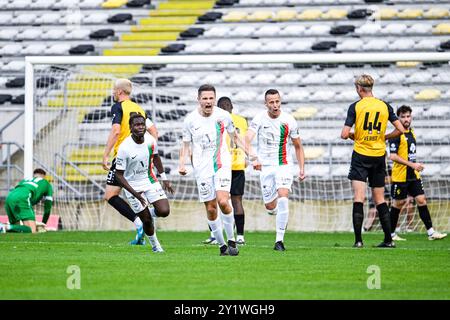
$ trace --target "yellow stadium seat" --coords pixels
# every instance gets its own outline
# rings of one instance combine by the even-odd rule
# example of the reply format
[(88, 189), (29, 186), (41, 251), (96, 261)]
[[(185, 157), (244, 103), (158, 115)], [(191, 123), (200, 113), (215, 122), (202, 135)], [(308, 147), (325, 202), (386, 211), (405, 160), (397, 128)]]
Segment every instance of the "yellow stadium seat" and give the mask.
[(183, 10), (151, 10), (149, 14), (150, 16), (155, 17), (161, 17), (180, 16), (195, 16), (197, 17), (207, 12), (207, 10), (201, 9), (191, 10), (185, 9)]
[(67, 84), (67, 89), (70, 90), (101, 90), (99, 89), (106, 90), (111, 89), (114, 83), (112, 80), (110, 81), (69, 81)]
[(443, 23), (436, 25), (434, 29), (433, 30), (433, 34), (450, 34), (450, 24), (448, 23)]
[(119, 75), (123, 76), (128, 75), (133, 75), (139, 72), (142, 66), (137, 64), (135, 65), (98, 65), (86, 66), (83, 68), (85, 71), (99, 73), (111, 74), (116, 76)]
[(398, 61), (397, 63), (396, 61), (396, 66), (402, 68), (413, 68), (417, 67), (420, 63), (421, 62), (415, 61)]
[(160, 50), (159, 48), (152, 48), (148, 49), (144, 48), (135, 48), (137, 49), (131, 48), (125, 48), (121, 49), (104, 49), (103, 54), (105, 56), (154, 56), (159, 54)]
[(56, 97), (60, 98), (64, 98), (64, 96), (68, 96), (66, 97), (71, 98), (84, 97), (82, 98), (91, 97), (105, 97), (110, 94), (111, 94), (111, 89), (106, 89), (108, 90), (69, 90), (65, 93), (63, 92), (56, 94)]
[(134, 32), (180, 32), (185, 31), (188, 27), (189, 26), (171, 25), (137, 25), (135, 26), (131, 26), (131, 31)]
[(317, 108), (313, 107), (300, 107), (294, 112), (292, 114), (295, 119), (301, 119), (310, 118), (314, 116), (317, 112), (318, 111)]
[(126, 41), (122, 42), (117, 42), (113, 44), (113, 47), (118, 49), (123, 48), (162, 48), (167, 46), (169, 42), (149, 41)]
[[(98, 160), (98, 164), (81, 164), (78, 166), (80, 170), (84, 171), (86, 173), (90, 176), (99, 175), (105, 175), (106, 171), (102, 168), (101, 164), (101, 160), (102, 158), (98, 159), (96, 160)], [(81, 175), (75, 168), (67, 164), (64, 171), (62, 167), (58, 167), (57, 173), (60, 175), (64, 174), (67, 175), (71, 175), (75, 176), (77, 175)]]
[(222, 20), (226, 22), (238, 22), (245, 21), (248, 15), (248, 13), (247, 12), (239, 11), (232, 11), (222, 17)]
[(419, 93), (415, 95), (414, 99), (417, 100), (435, 100), (440, 99), (441, 95), (441, 91), (437, 89), (424, 89), (419, 92)]
[(121, 41), (174, 41), (178, 38), (179, 34), (178, 32), (133, 32), (135, 33), (123, 34), (122, 37)]
[(408, 8), (398, 12), (397, 17), (403, 19), (416, 19), (421, 17), (423, 13), (422, 9), (410, 8)]
[(305, 147), (305, 151), (304, 149), (306, 159), (316, 159), (322, 157), (325, 151), (323, 147)]
[(158, 10), (168, 10), (199, 9), (211, 9), (215, 3), (215, 1), (170, 1), (168, 2), (160, 3), (158, 7)]
[(307, 9), (297, 15), (297, 18), (301, 20), (319, 20), (322, 15), (322, 11), (318, 9)]
[(323, 19), (332, 20), (339, 20), (347, 17), (348, 11), (344, 9), (331, 9), (321, 15), (322, 20)]
[(449, 10), (444, 8), (431, 8), (423, 13), (423, 17), (427, 19), (441, 19), (447, 17), (449, 14)]
[(254, 22), (258, 22), (270, 20), (274, 17), (274, 15), (272, 11), (256, 11), (248, 15), (246, 20), (249, 21)]
[(285, 21), (296, 20), (297, 18), (297, 11), (293, 10), (279, 10), (275, 15), (273, 18), (273, 20), (280, 21)]
[(68, 97), (66, 103), (64, 98), (60, 98), (50, 99), (48, 101), (48, 107), (62, 107), (66, 106), (71, 107), (89, 107), (94, 106), (96, 107), (101, 105), (104, 99), (103, 97)]
[(102, 8), (117, 8), (121, 7), (127, 3), (127, 0), (108, 0), (104, 2), (103, 1), (102, 6), (101, 4)]
[(392, 19), (397, 17), (397, 13), (398, 13), (396, 9), (388, 8), (383, 8), (380, 10), (375, 12), (373, 16), (375, 19), (388, 20)]
[(154, 17), (144, 18), (140, 20), (140, 24), (145, 25), (191, 25), (195, 23), (197, 19), (197, 17), (192, 17), (188, 16), (186, 17)]
[(89, 148), (77, 149), (73, 151), (72, 151), (69, 157), (69, 160), (75, 162), (97, 161), (101, 161), (102, 157), (103, 157), (104, 147), (93, 147)]

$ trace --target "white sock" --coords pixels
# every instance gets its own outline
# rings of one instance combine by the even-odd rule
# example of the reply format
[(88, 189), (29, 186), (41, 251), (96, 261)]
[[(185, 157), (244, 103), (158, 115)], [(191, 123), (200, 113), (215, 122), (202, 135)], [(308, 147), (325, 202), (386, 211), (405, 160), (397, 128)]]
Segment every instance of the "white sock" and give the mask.
[(214, 236), (214, 237), (221, 246), (225, 244), (224, 237), (223, 238), (222, 222), (219, 215), (217, 215), (217, 219), (215, 220), (208, 220), (208, 225), (209, 225)]
[(284, 236), (286, 229), (288, 221), (289, 212), (288, 203), (288, 198), (284, 197), (280, 197), (282, 198), (278, 198), (277, 208), (278, 206), (278, 212), (276, 216), (276, 242), (284, 240)]
[(431, 226), (431, 228), (427, 230), (428, 237), (429, 236), (430, 236), (435, 232), (433, 228)]
[(153, 208), (149, 208), (150, 213), (151, 217), (157, 219), (155, 218), (159, 218), (158, 217), (155, 212), (155, 209)]
[(391, 237), (393, 237), (397, 234), (395, 232), (393, 233), (391, 233)]
[(137, 229), (141, 228), (143, 225), (143, 224), (140, 218), (137, 216), (133, 223), (134, 223), (134, 224), (136, 228)]
[(160, 245), (156, 235), (156, 231), (153, 235), (149, 236), (147, 234), (147, 237), (149, 241), (152, 246), (153, 247), (158, 246)]
[(232, 213), (227, 214), (221, 213), (222, 223), (223, 221), (223, 227), (227, 236), (227, 240), (230, 240), (235, 241), (234, 232), (234, 224), (235, 224), (233, 208), (231, 212)]
[(270, 215), (277, 215), (278, 211), (278, 207), (275, 207), (275, 208), (271, 210), (267, 210), (267, 213)]

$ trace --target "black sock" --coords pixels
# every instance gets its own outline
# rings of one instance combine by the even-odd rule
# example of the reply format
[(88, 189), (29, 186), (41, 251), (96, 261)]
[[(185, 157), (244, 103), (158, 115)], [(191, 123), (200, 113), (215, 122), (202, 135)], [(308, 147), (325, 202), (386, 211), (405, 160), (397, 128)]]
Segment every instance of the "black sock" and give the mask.
[(391, 232), (394, 233), (396, 229), (398, 222), (399, 217), (400, 209), (393, 207), (391, 207), (390, 212), (391, 228)]
[(419, 215), (421, 219), (425, 225), (427, 230), (431, 228), (432, 228), (432, 222), (431, 218), (427, 205), (423, 205), (425, 206), (418, 206)]
[(236, 214), (234, 215), (235, 223), (236, 227), (237, 235), (244, 235), (244, 229), (245, 219), (245, 215), (241, 214), (242, 215), (236, 215)]
[(391, 221), (389, 212), (389, 208), (385, 202), (380, 204), (376, 206), (379, 215), (379, 219), (384, 233), (384, 243), (388, 243), (392, 241), (391, 232)]
[(362, 242), (361, 229), (362, 229), (363, 219), (364, 218), (363, 203), (361, 202), (354, 202), (353, 205), (353, 211), (352, 215), (353, 221), (353, 225), (355, 237), (355, 243), (358, 242)]
[(108, 201), (109, 204), (116, 209), (119, 213), (132, 222), (136, 219), (137, 216), (127, 203), (121, 197), (117, 196), (112, 196)]

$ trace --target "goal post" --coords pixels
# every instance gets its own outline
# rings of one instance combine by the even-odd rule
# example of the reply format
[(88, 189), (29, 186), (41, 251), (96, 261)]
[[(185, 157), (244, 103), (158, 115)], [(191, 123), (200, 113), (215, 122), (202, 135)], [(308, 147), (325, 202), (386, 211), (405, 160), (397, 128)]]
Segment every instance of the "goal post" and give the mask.
[[(178, 192), (171, 201), (172, 214), (161, 223), (161, 228), (176, 230), (207, 230), (203, 209), (198, 203), (196, 187), (192, 175), (184, 178), (177, 175), (176, 167), (180, 142), (180, 129), (185, 113), (196, 107), (196, 89), (203, 83), (212, 83), (217, 89), (217, 98), (227, 94), (232, 100), (236, 110), (250, 122), (256, 111), (264, 107), (263, 92), (270, 88), (280, 89), (284, 108), (297, 119), (306, 154), (307, 181), (294, 183), (290, 206), (290, 230), (327, 231), (349, 231), (351, 227), (351, 188), (346, 176), (349, 168), (352, 143), (338, 139), (344, 122), (348, 105), (358, 99), (353, 87), (353, 76), (366, 72), (375, 76), (374, 94), (384, 100), (394, 99), (394, 108), (402, 104), (412, 104), (414, 124), (418, 124), (418, 158), (426, 164), (430, 154), (430, 174), (424, 176), (426, 194), (430, 199), (433, 223), (447, 231), (450, 227), (450, 170), (445, 171), (450, 154), (446, 154), (450, 142), (446, 132), (450, 129), (450, 96), (450, 78), (443, 75), (450, 72), (450, 52), (404, 53), (340, 53), (259, 55), (227, 55), (131, 56), (34, 56), (25, 58), (24, 177), (30, 177), (35, 166), (42, 165), (48, 171), (55, 185), (55, 201), (65, 229), (130, 229), (131, 225), (101, 199), (107, 172), (101, 172), (101, 154), (110, 125), (111, 90), (113, 81), (120, 76), (130, 78), (133, 83), (132, 97), (146, 110), (159, 130), (163, 164), (170, 170), (169, 175)], [(272, 230), (273, 221), (265, 213), (257, 173), (246, 168), (247, 182), (244, 198), (248, 230)], [(416, 213), (413, 229), (420, 230), (422, 225)], [(367, 200), (365, 211), (367, 216), (369, 209)]]

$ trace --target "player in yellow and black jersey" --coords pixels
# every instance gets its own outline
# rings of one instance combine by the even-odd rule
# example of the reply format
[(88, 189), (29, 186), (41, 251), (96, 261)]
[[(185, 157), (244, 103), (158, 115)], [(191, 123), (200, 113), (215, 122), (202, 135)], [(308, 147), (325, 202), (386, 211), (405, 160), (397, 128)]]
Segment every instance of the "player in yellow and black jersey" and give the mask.
[[(385, 236), (379, 247), (395, 247), (391, 237), (390, 227), (389, 208), (384, 199), (384, 189), (386, 169), (385, 158), (386, 139), (393, 138), (403, 133), (404, 129), (394, 112), (391, 106), (387, 103), (374, 97), (372, 91), (374, 80), (370, 75), (363, 74), (358, 77), (354, 84), (360, 100), (350, 105), (344, 127), (341, 134), (341, 138), (354, 140), (354, 148), (348, 177), (351, 181), (354, 194), (353, 212), (352, 214), (355, 237), (354, 247), (363, 247), (361, 232), (364, 217), (363, 206), (365, 199), (367, 178), (372, 189), (372, 197), (376, 207)], [(394, 125), (395, 129), (390, 134), (385, 134), (388, 120)], [(350, 132), (353, 125), (355, 126), (354, 132)]]
[[(123, 216), (135, 224), (137, 231), (136, 239), (130, 242), (130, 244), (136, 244), (140, 245), (145, 243), (145, 237), (142, 222), (130, 207), (127, 202), (119, 196), (122, 188), (121, 184), (117, 181), (115, 176), (116, 170), (115, 160), (119, 146), (130, 134), (129, 120), (132, 113), (138, 113), (146, 117), (145, 111), (137, 104), (131, 101), (130, 97), (132, 89), (132, 84), (130, 80), (126, 79), (117, 79), (113, 88), (113, 94), (114, 104), (111, 109), (112, 119), (112, 125), (104, 151), (102, 165), (105, 170), (109, 171), (107, 178), (104, 199)], [(158, 137), (156, 128), (150, 119), (146, 119), (146, 123), (147, 131), (157, 139)], [(159, 172), (162, 166), (160, 158), (155, 154), (154, 162)], [(109, 167), (109, 155), (114, 147), (113, 161)]]
[(412, 110), (410, 106), (403, 105), (397, 109), (397, 115), (405, 130), (403, 134), (396, 138), (389, 140), (390, 158), (393, 162), (392, 176), (391, 195), (393, 200), (390, 213), (392, 236), (394, 240), (405, 240), (394, 233), (397, 225), (400, 211), (406, 201), (408, 195), (414, 197), (418, 206), (419, 215), (426, 227), (429, 240), (443, 239), (446, 235), (433, 230), (431, 217), (428, 209), (422, 181), (419, 173), (426, 167), (421, 163), (417, 162), (416, 155), (417, 143), (413, 128), (411, 127), (412, 117)]

